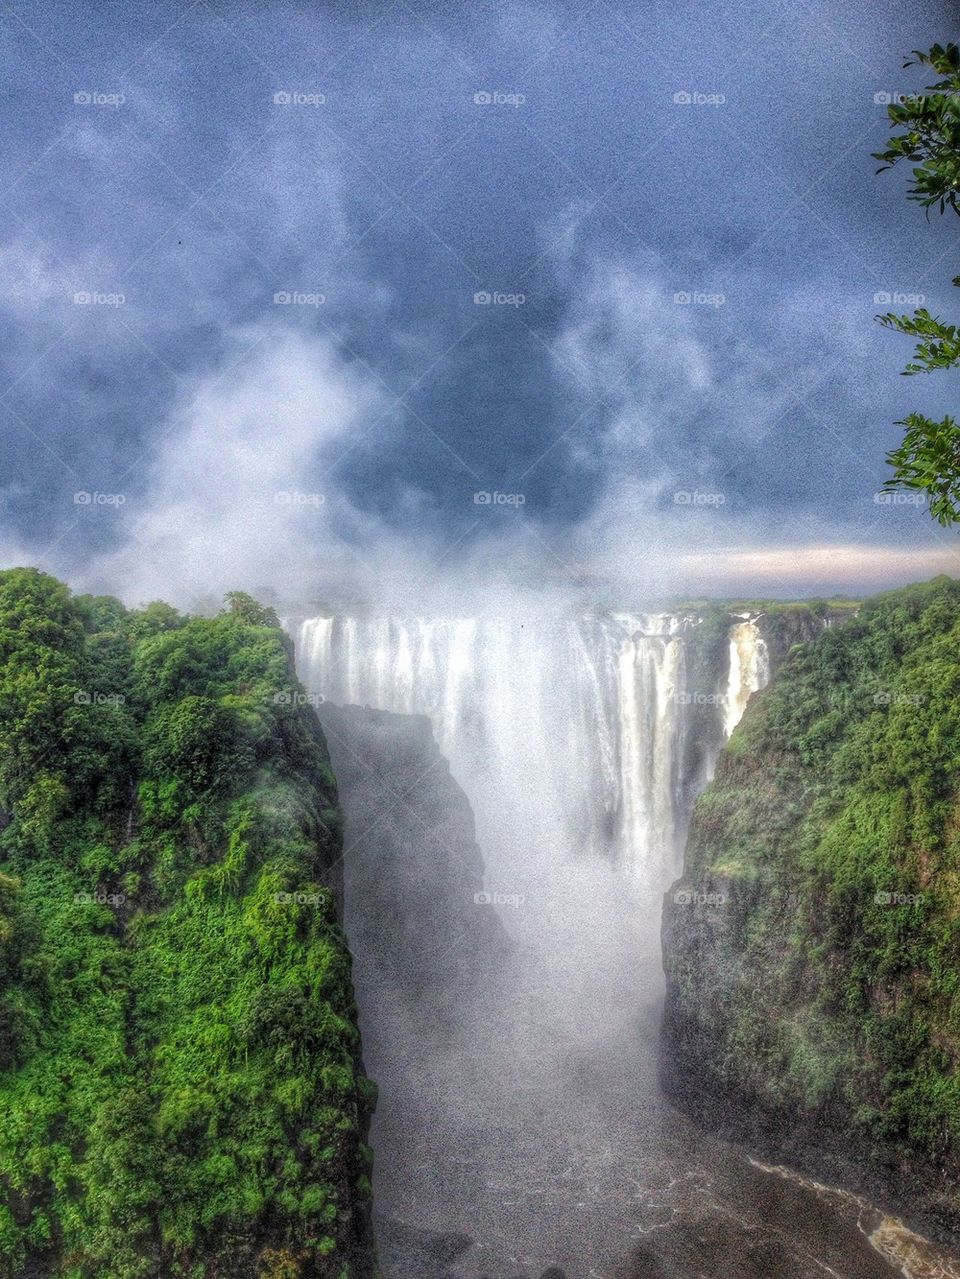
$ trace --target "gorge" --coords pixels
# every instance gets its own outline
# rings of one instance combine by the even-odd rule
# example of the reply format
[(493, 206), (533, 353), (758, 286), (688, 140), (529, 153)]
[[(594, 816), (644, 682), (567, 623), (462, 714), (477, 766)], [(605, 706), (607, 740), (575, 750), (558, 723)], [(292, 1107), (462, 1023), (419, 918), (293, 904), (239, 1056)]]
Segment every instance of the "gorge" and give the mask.
[(960, 584), (943, 579), (864, 602), (690, 604), (650, 613), (532, 609), (420, 618), (362, 612), (285, 620), (239, 592), (211, 619), (80, 595), (32, 569), (0, 573), (0, 1273), (6, 1279), (218, 1279), (759, 1279), (955, 1279), (956, 1166), (951, 1153), (956, 936), (953, 906)]
[(0, 278), (0, 1279), (960, 1279), (960, 455), (957, 218), (960, 213), (960, 47), (957, 0), (631, 0), (349, 0), (6, 0), (0, 20), (4, 69)]
[[(742, 609), (713, 606), (653, 614), (602, 613), (535, 619), (328, 616), (291, 622), (300, 674), (327, 729), (346, 812), (347, 936), (367, 936), (354, 953), (368, 1067), (382, 1086), (373, 1135), (381, 1259), (391, 1277), (482, 1276), (599, 1275), (743, 1276), (886, 1275), (952, 1275), (950, 1258), (862, 1200), (759, 1166), (723, 1143), (723, 1135), (740, 1136), (701, 1110), (695, 1126), (663, 1102), (657, 1087), (661, 990), (659, 919), (662, 893), (678, 872), (691, 808), (751, 693), (763, 687), (796, 642), (814, 639), (856, 613), (850, 606), (810, 605)], [(378, 842), (371, 815), (376, 795), (402, 818), (391, 817), (390, 853), (401, 854), (426, 906), (406, 892), (404, 954), (419, 951), (421, 977), (415, 990), (394, 977), (387, 1002), (376, 970), (394, 950), (388, 916), (378, 944), (369, 935), (368, 912), (394, 887), (391, 872), (371, 902), (368, 875), (362, 873), (351, 905), (351, 854)], [(475, 857), (470, 877), (437, 870), (463, 856), (420, 805), (424, 783), (434, 808), (438, 769), (458, 812), (468, 796), (486, 871), (477, 902)], [(390, 757), (410, 733), (421, 744), (399, 773)], [(493, 905), (504, 930), (479, 941), (479, 920)], [(395, 739), (389, 752), (370, 739), (370, 722)], [(433, 1027), (428, 1005), (436, 997), (448, 1013), (442, 1027)], [(385, 1002), (392, 1006), (394, 1033), (383, 1035)], [(415, 1045), (402, 1031), (416, 1025)]]

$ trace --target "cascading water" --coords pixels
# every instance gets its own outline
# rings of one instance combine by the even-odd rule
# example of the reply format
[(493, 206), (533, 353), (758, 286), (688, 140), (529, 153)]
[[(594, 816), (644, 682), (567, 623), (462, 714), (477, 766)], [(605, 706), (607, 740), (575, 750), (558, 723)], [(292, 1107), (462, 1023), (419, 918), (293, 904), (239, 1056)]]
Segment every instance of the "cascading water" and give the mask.
[[(509, 814), (516, 836), (551, 825), (558, 850), (574, 858), (601, 856), (659, 886), (677, 871), (684, 821), (680, 806), (688, 792), (684, 746), (692, 713), (707, 703), (718, 724), (717, 743), (734, 730), (751, 693), (768, 682), (766, 649), (755, 622), (747, 618), (730, 626), (728, 670), (715, 672), (716, 689), (689, 689), (687, 652), (697, 639), (699, 620), (695, 615), (593, 613), (549, 622), (481, 618), (323, 617), (304, 620), (294, 631), (299, 672), (309, 689), (330, 701), (429, 716), (442, 752), (475, 805), (483, 846), (487, 814), (498, 825)], [(481, 775), (490, 784), (481, 795), (473, 782)]]
[[(350, 716), (325, 715), (327, 738), (365, 779), (363, 806), (347, 810), (345, 861), (356, 868), (345, 919), (354, 954), (368, 1066), (382, 1087), (371, 1136), (381, 1258), (386, 1279), (527, 1279), (557, 1273), (572, 1279), (692, 1279), (707, 1272), (721, 1279), (891, 1278), (894, 1274), (862, 1231), (863, 1212), (821, 1203), (818, 1190), (754, 1165), (666, 1104), (657, 1084), (663, 970), (658, 943), (662, 892), (678, 865), (691, 804), (750, 697), (769, 677), (770, 660), (757, 618), (724, 614), (596, 613), (529, 617), (318, 617), (292, 625), (299, 672), (309, 690), (331, 702), (427, 716), (454, 778), (469, 798), (486, 867), (482, 894), (443, 870), (463, 848), (463, 820), (446, 818), (432, 771), (443, 764), (429, 752), (415, 769), (377, 746), (379, 734), (349, 736)], [(391, 822), (390, 856), (402, 858), (403, 910), (362, 891), (380, 818)], [(492, 904), (501, 920), (485, 950), (450, 950), (479, 935), (463, 918)], [(384, 958), (399, 952), (418, 962), (382, 977)], [(442, 990), (444, 1028), (432, 1031)], [(394, 942), (377, 951), (381, 929)], [(475, 979), (458, 988), (458, 971)]]
[(748, 618), (732, 626), (730, 634), (729, 673), (725, 706), (725, 734), (728, 738), (742, 716), (751, 693), (765, 686), (769, 678), (769, 659), (766, 645), (755, 622)]

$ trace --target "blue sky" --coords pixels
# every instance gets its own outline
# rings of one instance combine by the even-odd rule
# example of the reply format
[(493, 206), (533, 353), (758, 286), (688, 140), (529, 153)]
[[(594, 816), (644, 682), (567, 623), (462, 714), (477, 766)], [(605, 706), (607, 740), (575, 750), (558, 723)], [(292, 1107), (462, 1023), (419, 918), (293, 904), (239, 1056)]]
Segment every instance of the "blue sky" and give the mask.
[(0, 527), (5, 562), (29, 559), (85, 585), (188, 599), (235, 583), (296, 594), (355, 582), (366, 593), (507, 571), (530, 580), (612, 583), (616, 596), (693, 591), (867, 589), (957, 568), (956, 541), (913, 505), (876, 503), (896, 419), (912, 408), (950, 411), (952, 381), (898, 377), (909, 344), (874, 324), (878, 295), (921, 295), (934, 312), (955, 312), (956, 226), (906, 203), (904, 174), (877, 175), (871, 156), (888, 132), (883, 96), (920, 87), (902, 56), (952, 35), (948, 6), (935, 3), (507, 4), (250, 5), (202, 0), (194, 4), (10, 4), (2, 18), (4, 129), (0, 135), (0, 430), (3, 434)]

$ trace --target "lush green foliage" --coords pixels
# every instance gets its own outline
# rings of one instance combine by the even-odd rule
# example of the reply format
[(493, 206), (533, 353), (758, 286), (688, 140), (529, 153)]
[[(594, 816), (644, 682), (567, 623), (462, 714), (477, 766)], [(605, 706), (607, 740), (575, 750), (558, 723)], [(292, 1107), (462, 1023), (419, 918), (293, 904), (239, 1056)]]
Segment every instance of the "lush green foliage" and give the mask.
[[(915, 165), (909, 196), (928, 210), (936, 205), (942, 214), (948, 207), (960, 215), (960, 48), (952, 42), (946, 46), (935, 45), (927, 52), (917, 51), (904, 65), (929, 67), (940, 78), (920, 94), (889, 106), (888, 112), (894, 131), (887, 148), (874, 156), (883, 162), (881, 171), (905, 160)], [(945, 526), (960, 521), (960, 427), (951, 415), (937, 421), (916, 412), (897, 424), (906, 427), (903, 443), (886, 457), (895, 472), (885, 488), (907, 487), (926, 494), (931, 515)], [(918, 339), (913, 360), (905, 367), (905, 375), (957, 367), (960, 362), (960, 329), (943, 323), (924, 309), (918, 309), (912, 316), (889, 313), (880, 317), (882, 325)]]
[(0, 1273), (7, 1279), (29, 1272), (71, 1279), (210, 1278), (349, 1279), (372, 1273), (368, 1234), (368, 1153), (363, 1144), (373, 1092), (361, 1072), (349, 960), (334, 901), (341, 839), (335, 790), (319, 725), (302, 704), (276, 620), (246, 596), (230, 597), (230, 610), (213, 619), (187, 619), (161, 603), (129, 613), (116, 600), (79, 597), (34, 569), (0, 573), (0, 807), (8, 824), (0, 837)]
[(695, 812), (684, 875), (695, 890), (724, 900), (698, 913), (675, 909), (669, 965), (673, 1011), (713, 1073), (744, 1096), (778, 1114), (830, 1115), (830, 1126), (946, 1170), (956, 1186), (960, 1159), (960, 582), (941, 578), (865, 602), (857, 618), (794, 650), (771, 687), (753, 699)]
[(886, 149), (874, 155), (882, 163), (881, 171), (904, 160), (917, 166), (913, 170), (914, 185), (908, 194), (926, 208), (939, 206), (941, 214), (948, 206), (960, 214), (960, 99), (960, 48), (953, 42), (945, 46), (935, 45), (928, 51), (916, 51), (903, 65), (929, 67), (939, 78), (922, 93), (892, 104), (887, 110), (892, 124), (899, 131), (892, 136)]
[(883, 486), (887, 491), (901, 487), (922, 491), (926, 496), (930, 513), (943, 526), (960, 522), (960, 426), (950, 414), (937, 421), (914, 411), (897, 424), (905, 427), (903, 442), (897, 449), (890, 452), (886, 460), (894, 468), (895, 476)]

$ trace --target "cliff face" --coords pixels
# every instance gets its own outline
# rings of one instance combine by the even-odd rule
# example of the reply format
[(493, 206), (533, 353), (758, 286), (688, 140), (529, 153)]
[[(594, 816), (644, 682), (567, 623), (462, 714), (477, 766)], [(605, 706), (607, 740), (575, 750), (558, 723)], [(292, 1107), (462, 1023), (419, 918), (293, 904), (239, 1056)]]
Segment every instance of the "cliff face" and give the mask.
[(778, 670), (794, 645), (811, 642), (825, 630), (832, 629), (853, 619), (859, 611), (860, 605), (852, 601), (821, 601), (774, 602), (761, 605), (758, 610), (757, 625), (767, 649), (772, 670)]
[(826, 630), (851, 619), (857, 606), (818, 601), (788, 603), (752, 600), (726, 605), (700, 603), (685, 610), (688, 614), (686, 683), (690, 700), (687, 723), (681, 744), (682, 762), (680, 772), (683, 782), (677, 805), (682, 821), (686, 821), (725, 739), (725, 720), (732, 666), (739, 659), (730, 650), (736, 647), (735, 634), (747, 617), (752, 620), (753, 643), (759, 646), (758, 658), (769, 677), (780, 668), (794, 645), (814, 640)]
[(483, 866), (470, 805), (440, 752), (427, 717), (324, 704), (319, 713), (330, 748), (345, 818), (344, 894), (346, 927), (352, 953), (365, 1059), (381, 1090), (374, 1130), (378, 1251), (387, 1273), (401, 1279), (443, 1279), (461, 1273), (454, 1260), (472, 1247), (470, 1238), (423, 1229), (427, 1219), (447, 1216), (459, 1193), (443, 1187), (437, 1212), (438, 1169), (456, 1170), (464, 1101), (459, 1092), (467, 1060), (479, 1039), (468, 1029), (474, 1017), (495, 1017), (499, 973), (512, 950), (496, 909), (483, 889)]
[(483, 888), (483, 861), (476, 841), (473, 814), (465, 794), (453, 779), (426, 717), (401, 715), (353, 706), (338, 708), (326, 703), (318, 710), (330, 748), (345, 815), (345, 912), (365, 1029), (365, 1054), (372, 1064), (394, 1054), (399, 1041), (410, 1039), (419, 1053), (462, 1021), (465, 1002), (508, 946), (505, 931)]
[(295, 679), (275, 619), (244, 596), (215, 619), (187, 619), (161, 604), (130, 613), (115, 600), (72, 597), (58, 582), (31, 569), (0, 573), (0, 807), (9, 818), (0, 837), (0, 1274), (141, 1279), (162, 1275), (196, 1279), (365, 1279), (374, 1273), (365, 1138), (374, 1091), (363, 1075), (348, 955), (336, 903), (342, 844), (337, 796), (322, 732)]
[(663, 933), (667, 988), (663, 1073), (670, 1093), (714, 1130), (749, 1139), (765, 1151), (891, 1202), (923, 1229), (956, 1243), (960, 1235), (960, 874), (960, 583), (943, 578), (866, 602), (856, 619), (791, 652), (771, 687), (753, 697), (694, 813), (682, 877), (666, 896)]

